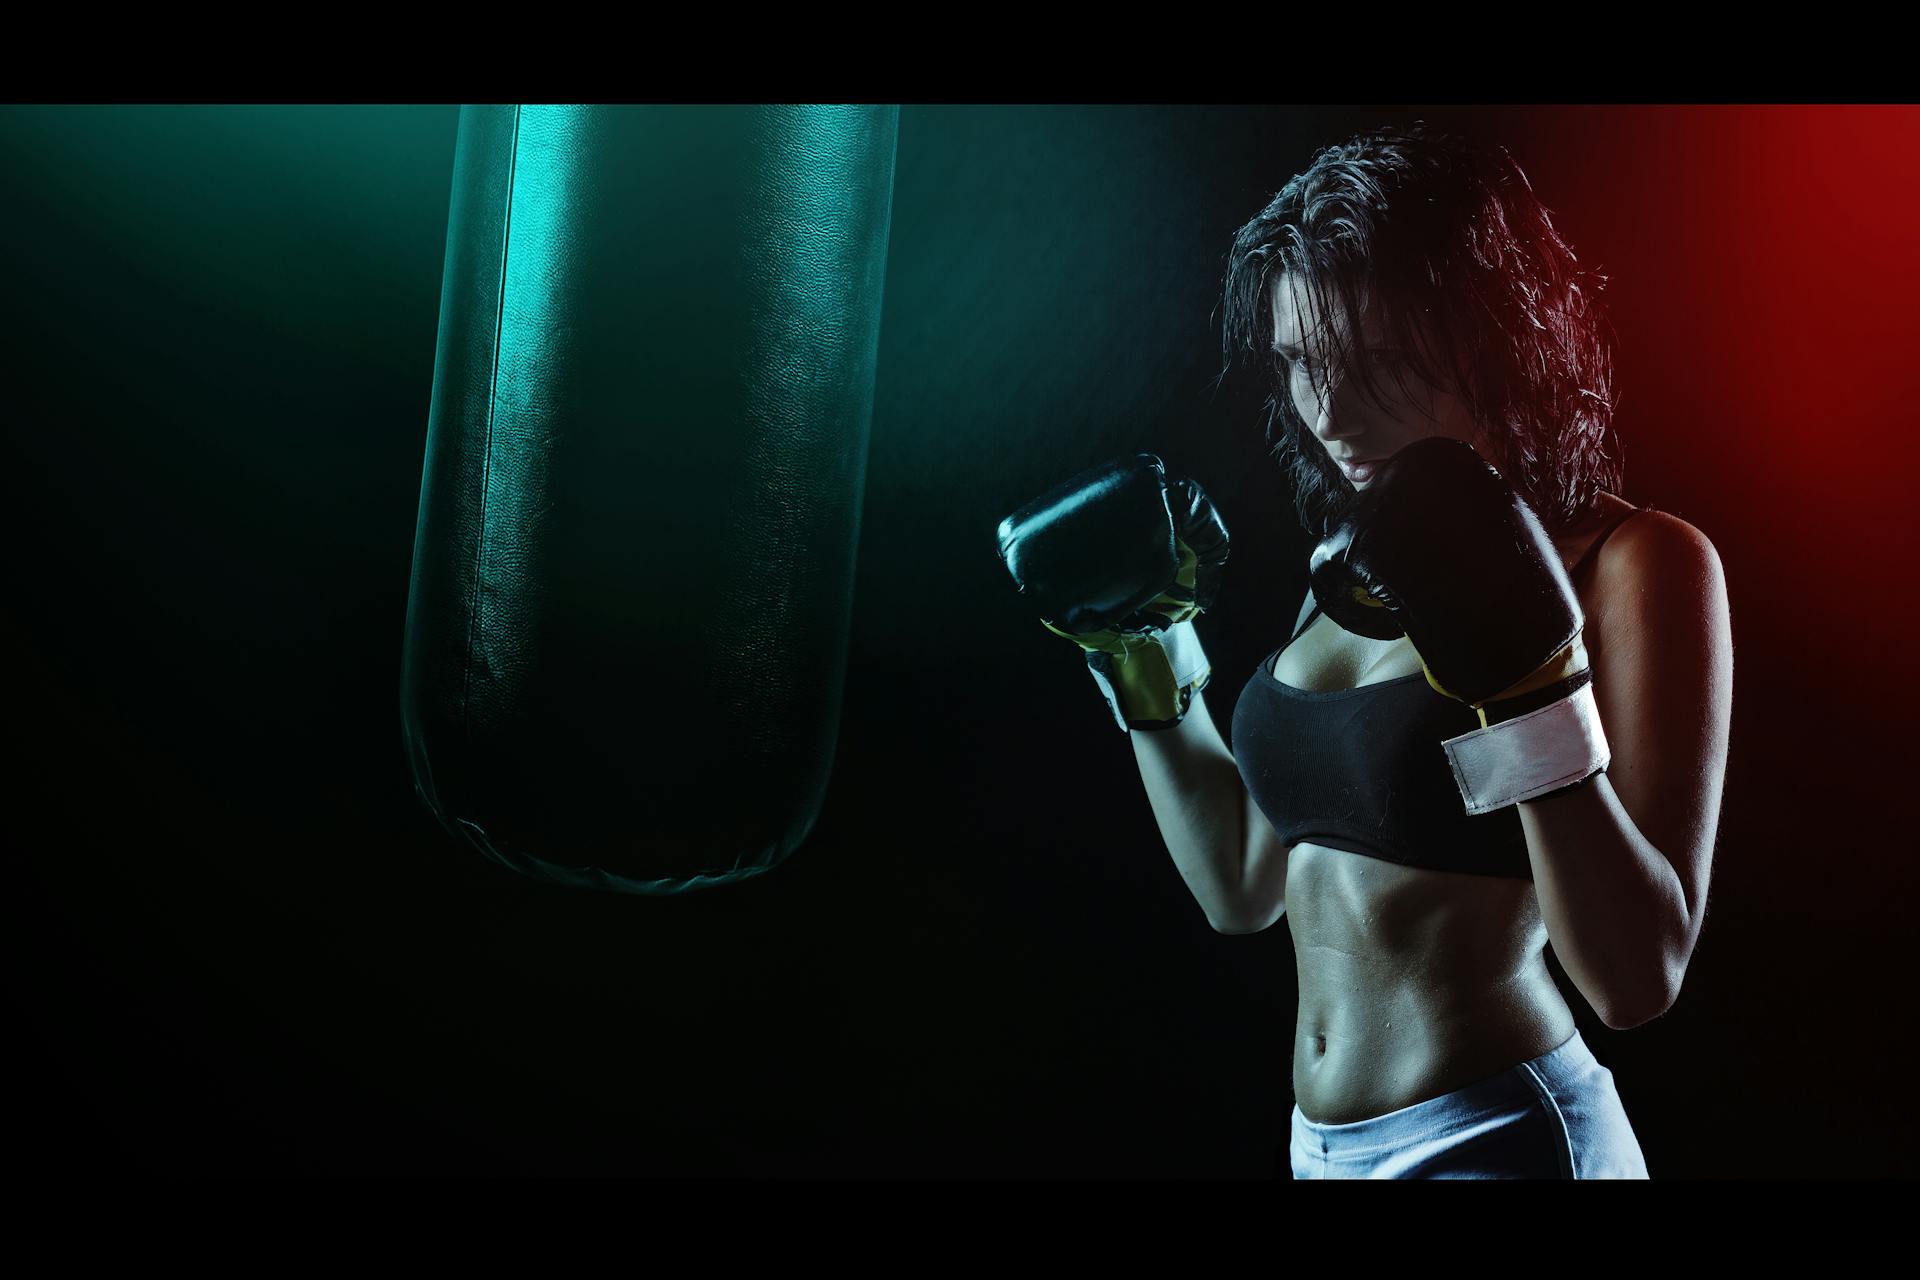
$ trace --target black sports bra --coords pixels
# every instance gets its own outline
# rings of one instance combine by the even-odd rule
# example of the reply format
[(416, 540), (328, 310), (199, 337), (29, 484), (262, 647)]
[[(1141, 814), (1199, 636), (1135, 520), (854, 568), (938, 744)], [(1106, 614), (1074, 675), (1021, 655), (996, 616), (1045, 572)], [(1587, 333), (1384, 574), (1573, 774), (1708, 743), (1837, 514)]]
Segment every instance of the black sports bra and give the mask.
[[(1532, 880), (1532, 868), (1517, 806), (1479, 815), (1467, 815), (1441, 741), (1481, 727), (1473, 709), (1433, 690), (1423, 672), (1348, 689), (1309, 692), (1282, 683), (1271, 674), (1276, 659), (1321, 612), (1310, 594), (1289, 644), (1267, 655), (1243, 690), (1232, 717), (1232, 748), (1243, 782), (1286, 846), (1307, 840), (1333, 848), (1425, 869)], [(1620, 514), (1594, 539), (1570, 574), (1577, 584), (1606, 539), (1641, 507)]]

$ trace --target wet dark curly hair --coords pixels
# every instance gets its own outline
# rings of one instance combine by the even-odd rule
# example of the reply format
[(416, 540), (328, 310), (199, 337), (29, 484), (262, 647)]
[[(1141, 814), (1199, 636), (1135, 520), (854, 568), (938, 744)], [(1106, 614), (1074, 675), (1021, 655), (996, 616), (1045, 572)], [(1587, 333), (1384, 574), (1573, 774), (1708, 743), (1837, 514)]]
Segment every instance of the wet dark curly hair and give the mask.
[[(1619, 490), (1621, 454), (1613, 428), (1613, 364), (1610, 333), (1599, 297), (1606, 277), (1581, 269), (1510, 153), (1416, 124), (1382, 129), (1322, 150), (1234, 235), (1225, 278), (1222, 380), (1237, 366), (1256, 366), (1267, 377), (1266, 432), (1274, 456), (1290, 471), (1302, 527), (1318, 538), (1356, 492), (1294, 409), (1285, 364), (1272, 348), (1272, 288), (1279, 272), (1292, 276), (1315, 316), (1345, 316), (1351, 334), (1370, 299), (1405, 362), (1391, 375), (1454, 388), (1483, 429), (1488, 458), (1529, 502), (1549, 532), (1560, 532), (1598, 513), (1601, 492)], [(1337, 347), (1327, 355), (1378, 405), (1378, 372), (1364, 342), (1339, 350), (1340, 327), (1330, 325)]]

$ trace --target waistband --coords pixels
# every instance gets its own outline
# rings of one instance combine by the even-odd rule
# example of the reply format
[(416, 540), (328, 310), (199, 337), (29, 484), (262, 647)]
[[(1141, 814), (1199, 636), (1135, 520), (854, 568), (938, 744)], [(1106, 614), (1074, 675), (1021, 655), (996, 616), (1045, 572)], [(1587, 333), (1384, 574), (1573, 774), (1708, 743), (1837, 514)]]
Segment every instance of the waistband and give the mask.
[(1291, 1118), (1293, 1130), (1329, 1150), (1356, 1155), (1403, 1145), (1510, 1112), (1516, 1103), (1529, 1103), (1537, 1097), (1536, 1079), (1553, 1091), (1586, 1078), (1600, 1066), (1577, 1029), (1565, 1042), (1544, 1054), (1443, 1095), (1375, 1117), (1344, 1123), (1322, 1123), (1309, 1120), (1295, 1104)]

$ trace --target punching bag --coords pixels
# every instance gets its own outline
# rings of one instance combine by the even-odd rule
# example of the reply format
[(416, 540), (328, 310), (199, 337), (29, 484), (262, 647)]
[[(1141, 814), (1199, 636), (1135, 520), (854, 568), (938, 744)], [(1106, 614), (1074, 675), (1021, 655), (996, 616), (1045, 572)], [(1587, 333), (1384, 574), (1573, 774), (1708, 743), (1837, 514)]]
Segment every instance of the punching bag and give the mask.
[(726, 884), (770, 870), (803, 842), (819, 812), (835, 752), (870, 419), (891, 201), (897, 107), (482, 106), (460, 112), (439, 332), (401, 670), (402, 729), (417, 793), (446, 829), (499, 863), (547, 881), (657, 895)]

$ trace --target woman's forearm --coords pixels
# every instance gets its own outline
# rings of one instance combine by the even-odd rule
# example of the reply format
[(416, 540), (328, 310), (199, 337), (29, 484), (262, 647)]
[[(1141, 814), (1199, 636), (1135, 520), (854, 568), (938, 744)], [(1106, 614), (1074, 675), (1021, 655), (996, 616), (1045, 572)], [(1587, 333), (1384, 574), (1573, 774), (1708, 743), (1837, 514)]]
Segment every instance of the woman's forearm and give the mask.
[(1185, 718), (1173, 728), (1129, 733), (1147, 794), (1166, 847), (1186, 884), (1213, 927), (1223, 932), (1237, 931), (1244, 871), (1244, 787), (1234, 761), (1205, 707), (1203, 694), (1196, 694)]

